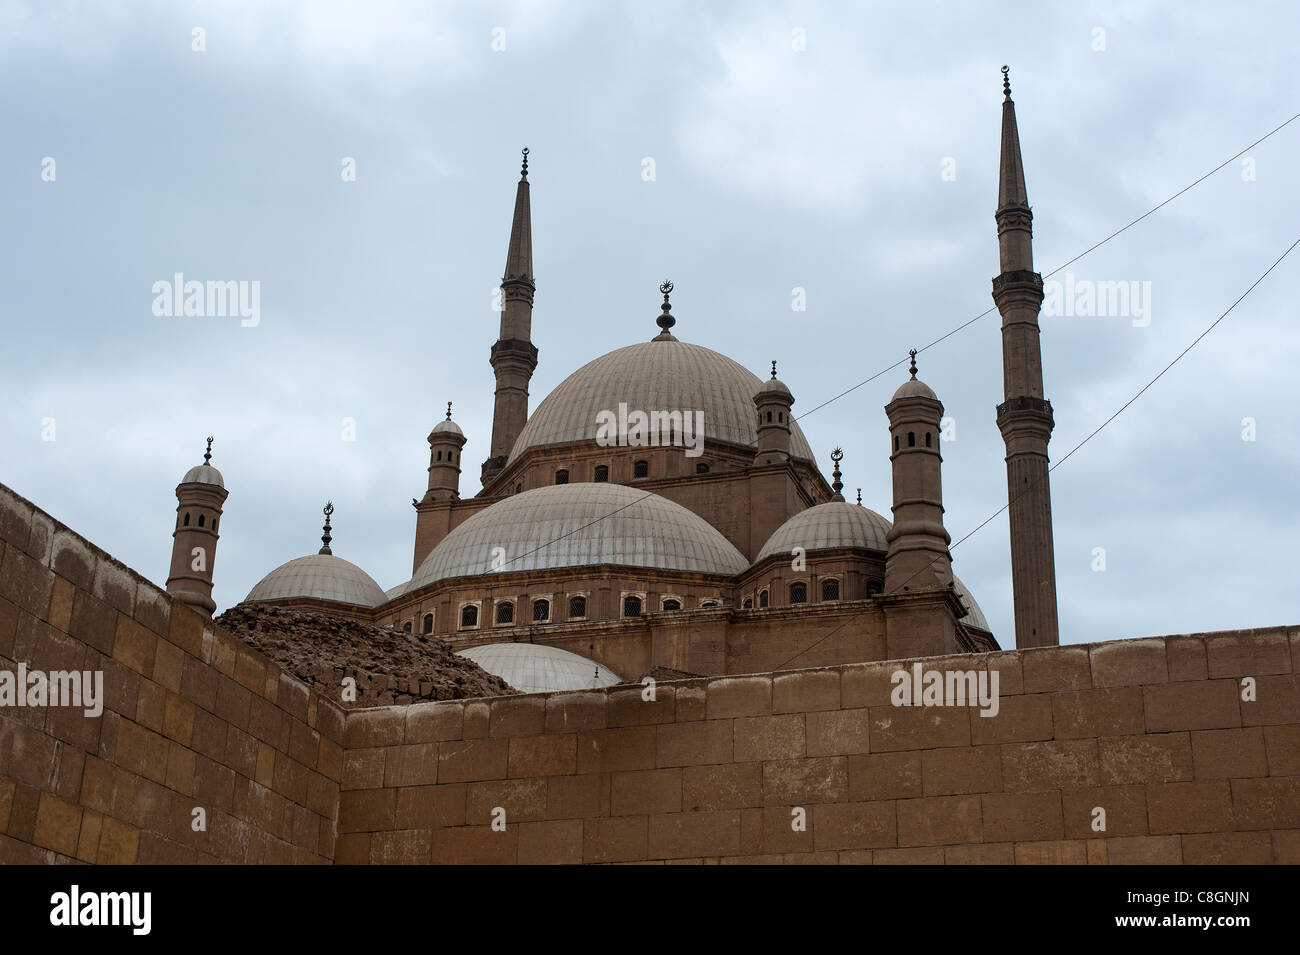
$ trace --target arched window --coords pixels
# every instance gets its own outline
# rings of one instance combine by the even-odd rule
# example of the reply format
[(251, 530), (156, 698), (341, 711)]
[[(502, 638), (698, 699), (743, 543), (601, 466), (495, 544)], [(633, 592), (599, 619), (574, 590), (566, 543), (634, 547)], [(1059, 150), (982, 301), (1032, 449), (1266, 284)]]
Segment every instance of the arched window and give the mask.
[(190, 515), (187, 511), (184, 516), (183, 525), (188, 527), (190, 523)]
[(516, 487), (516, 492), (514, 493), (520, 493), (522, 490), (522, 484), (518, 483)]
[(628, 595), (624, 597), (623, 606), (623, 617), (640, 617), (642, 609), (642, 601), (640, 597), (635, 595)]
[(778, 412), (778, 423), (784, 423), (784, 412)]
[(753, 599), (748, 597), (743, 600), (742, 609), (753, 609)]
[(868, 597), (874, 596), (883, 593), (883, 586), (880, 580), (876, 579), (869, 579), (866, 584), (866, 593)]
[(595, 467), (594, 478), (594, 482), (608, 482), (609, 478), (609, 468), (605, 465), (600, 465)]
[(436, 452), (436, 459), (437, 461), (441, 461), (443, 455), (441, 450), (440, 450)]
[(696, 474), (704, 474), (709, 473), (709, 467), (708, 463), (704, 462), (699, 462), (696, 466)]
[(569, 483), (569, 472), (565, 469), (556, 470), (555, 477), (555, 484), (560, 485)]
[(644, 460), (639, 460), (634, 463), (634, 477), (639, 478), (644, 478), (648, 476), (648, 461)]
[(214, 532), (217, 530), (217, 520), (218, 519), (214, 518), (212, 523), (211, 528)]
[(198, 520), (198, 526), (203, 528), (204, 524), (204, 515), (200, 513)]
[(927, 448), (932, 446), (931, 443), (932, 438), (931, 433), (927, 431), (925, 434), (925, 445)]
[(496, 611), (496, 622), (499, 624), (508, 624), (514, 622), (514, 607), (512, 602), (502, 602), (497, 604)]
[(460, 624), (462, 628), (476, 627), (478, 623), (478, 608), (474, 605), (467, 605), (462, 609), (460, 617)]
[(900, 439), (896, 434), (894, 437), (894, 449), (895, 451), (899, 450), (900, 444)]
[(839, 583), (838, 579), (832, 578), (822, 579), (821, 586), (821, 599), (824, 601), (836, 601), (840, 599)]
[(404, 633), (412, 633), (412, 622), (408, 620), (404, 623), (403, 628)]
[(767, 608), (769, 605), (769, 592), (766, 590), (762, 590), (759, 595), (759, 608)]
[(550, 610), (550, 601), (546, 599), (538, 599), (533, 601), (533, 622), (545, 622), (549, 620)]
[(718, 602), (713, 600), (707, 600), (700, 603), (700, 607), (703, 609), (708, 608), (713, 608), (719, 606)]
[(799, 604), (806, 603), (808, 598), (807, 589), (807, 584), (803, 582), (791, 583), (789, 590), (789, 600), (790, 604)]
[(665, 611), (676, 611), (681, 610), (681, 603), (679, 600), (670, 598), (663, 601), (662, 609)]
[(772, 414), (769, 410), (766, 414), (766, 419), (769, 424), (772, 420)]
[(433, 632), (434, 620), (434, 616), (431, 612), (424, 615), (423, 622), (423, 634), (430, 634)]
[(577, 595), (570, 598), (569, 603), (568, 615), (570, 619), (581, 619), (586, 617), (586, 597), (581, 595)]
[(915, 432), (908, 432), (908, 447), (915, 447)]

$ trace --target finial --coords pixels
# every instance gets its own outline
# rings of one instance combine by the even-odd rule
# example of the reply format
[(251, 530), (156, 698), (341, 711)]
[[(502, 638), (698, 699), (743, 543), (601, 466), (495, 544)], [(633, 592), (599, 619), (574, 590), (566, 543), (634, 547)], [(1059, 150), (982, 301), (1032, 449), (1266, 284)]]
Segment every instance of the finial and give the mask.
[(834, 463), (832, 488), (835, 494), (835, 500), (839, 501), (843, 501), (842, 492), (843, 484), (841, 480), (841, 473), (839, 465), (844, 455), (842, 449), (837, 446), (831, 453), (831, 458)]
[(446, 419), (449, 420), (451, 419), (452, 409), (452, 403), (450, 400), (447, 404), (447, 408)]
[(1009, 66), (1004, 65), (1000, 68), (1003, 75), (1003, 85), (1005, 101), (1011, 101), (1011, 91), (1009, 81)]
[(213, 439), (212, 435), (206, 438), (207, 446), (204, 456), (204, 464), (207, 465), (210, 463), (211, 455), (211, 450)]
[(662, 314), (655, 320), (662, 330), (661, 337), (671, 338), (670, 330), (676, 323), (676, 319), (672, 316), (669, 296), (675, 287), (671, 280), (666, 280), (658, 287), (665, 298), (661, 307)]
[(528, 169), (528, 159), (529, 149), (525, 146), (522, 150), (522, 157), (523, 155), (522, 165), (521, 178), (526, 180)]
[(777, 363), (776, 359), (771, 361), (772, 368), (771, 375), (772, 379), (776, 379), (777, 375), (776, 369)]
[(910, 349), (909, 353), (911, 360), (910, 371), (911, 379), (915, 380), (917, 373), (917, 367), (915, 359), (918, 352), (916, 349)]
[(861, 488), (857, 488), (857, 506), (861, 506), (862, 502), (861, 493)]
[(334, 511), (334, 507), (331, 502), (327, 502), (323, 510), (325, 517), (325, 521), (322, 539), (323, 545), (318, 554), (329, 555), (333, 553), (329, 546), (332, 539), (330, 524), (330, 517)]

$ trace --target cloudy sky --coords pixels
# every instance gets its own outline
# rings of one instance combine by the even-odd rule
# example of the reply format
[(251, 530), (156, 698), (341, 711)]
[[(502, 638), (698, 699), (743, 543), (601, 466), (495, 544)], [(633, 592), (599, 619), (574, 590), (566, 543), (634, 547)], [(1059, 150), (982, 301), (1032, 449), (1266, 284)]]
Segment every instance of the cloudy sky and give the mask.
[[(335, 549), (390, 588), (411, 575), (413, 498), (426, 487), (427, 433), (450, 399), (469, 438), (461, 494), (475, 493), (492, 426), (492, 291), (502, 272), (521, 145), (529, 145), (537, 286), (533, 404), (589, 358), (654, 335), (661, 279), (672, 277), (678, 337), (722, 351), (761, 375), (775, 357), (812, 446), (823, 457), (842, 444), (847, 492), (887, 515), (891, 498), (884, 404), (906, 374), (900, 367), (815, 411), (811, 410), (986, 310), (997, 265), (995, 211), (1002, 63), (1010, 63), (1035, 226), (1036, 267), (1045, 275), (1277, 127), (1300, 109), (1294, 50), (1300, 14), (1287, 4), (1208, 5), (876, 4), (550, 2), (426, 4), (283, 2), (0, 3), (0, 84), (6, 147), (1, 153), (4, 348), (0, 350), (0, 480), (158, 583), (167, 577), (178, 478), (199, 459), (208, 433), (230, 490), (215, 571), (218, 606), (236, 604), (267, 570), (318, 548), (322, 504), (335, 501)], [(1300, 251), (1294, 254), (1133, 406), (1051, 475), (1062, 642), (1296, 623)], [(1207, 327), (1298, 237), (1300, 119), (1069, 269), (1071, 283), (1136, 282), (1141, 306), (1124, 315), (1043, 316), (1045, 388), (1056, 412), (1053, 461), (1086, 437)], [(922, 354), (920, 367), (956, 425), (943, 453), (946, 524), (957, 541), (1006, 503), (1005, 466), (994, 410), (1002, 395), (999, 319), (994, 312)], [(1006, 515), (954, 548), (955, 570), (973, 590), (1004, 647), (1014, 645)], [(155, 316), (152, 287), (179, 272), (189, 278), (260, 282), (260, 321)], [(807, 311), (792, 311), (793, 289), (806, 289)], [(342, 181), (344, 157), (355, 159), (356, 181)]]

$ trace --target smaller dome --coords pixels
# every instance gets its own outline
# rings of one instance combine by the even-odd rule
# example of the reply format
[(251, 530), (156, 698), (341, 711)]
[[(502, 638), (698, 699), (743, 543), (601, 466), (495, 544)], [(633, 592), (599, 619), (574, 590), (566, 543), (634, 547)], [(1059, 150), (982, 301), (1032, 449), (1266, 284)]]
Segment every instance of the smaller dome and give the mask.
[(447, 418), (435, 425), (430, 434), (441, 434), (445, 433), (463, 437), (464, 434), (461, 428), (451, 419)]
[(527, 643), (497, 643), (478, 646), (459, 651), (458, 655), (468, 658), (488, 672), (500, 677), (517, 690), (527, 693), (590, 689), (616, 685), (623, 681), (611, 670), (585, 657), (556, 647)]
[(960, 579), (953, 575), (954, 588), (962, 601), (969, 608), (966, 616), (961, 618), (963, 622), (981, 629), (991, 632), (989, 625), (981, 609), (968, 589)]
[(922, 381), (912, 378), (905, 382), (895, 393), (892, 400), (898, 400), (903, 398), (922, 397), (937, 400), (936, 394)]
[(224, 488), (224, 481), (220, 471), (209, 464), (202, 464), (191, 468), (182, 479), (181, 484), (187, 484), (194, 483), (214, 485), (218, 487)]
[(396, 586), (385, 591), (385, 603), (392, 600), (406, 592), (410, 585), (410, 580), (401, 583)]
[(761, 395), (769, 393), (774, 393), (786, 396), (792, 397), (792, 394), (786, 385), (779, 379), (773, 377), (764, 382), (760, 388), (757, 394)]
[(780, 553), (788, 557), (795, 546), (808, 551), (851, 547), (882, 551), (889, 549), (886, 537), (892, 523), (875, 512), (855, 504), (839, 501), (833, 501), (811, 507), (791, 517), (772, 534), (757, 556), (755, 565), (773, 554)]
[(386, 602), (385, 593), (374, 580), (358, 566), (331, 554), (314, 554), (289, 561), (265, 576), (248, 594), (246, 602), (266, 601), (295, 598), (309, 598), (372, 607)]

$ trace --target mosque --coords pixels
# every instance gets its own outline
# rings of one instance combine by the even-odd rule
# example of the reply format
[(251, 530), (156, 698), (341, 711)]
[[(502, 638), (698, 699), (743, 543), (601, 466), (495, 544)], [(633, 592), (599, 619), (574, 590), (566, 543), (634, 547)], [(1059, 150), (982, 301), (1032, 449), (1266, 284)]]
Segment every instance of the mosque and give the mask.
[[(837, 448), (829, 484), (792, 411), (796, 397), (773, 368), (766, 380), (722, 354), (674, 335), (670, 281), (663, 284), (657, 335), (596, 358), (575, 371), (529, 412), (529, 383), (540, 356), (530, 337), (535, 293), (528, 168), (525, 148), (503, 276), (500, 333), (489, 354), (496, 385), (490, 453), (481, 466), (478, 492), (461, 497), (465, 435), (448, 411), (428, 434), (430, 461), (423, 496), (412, 501), (415, 520), (411, 578), (386, 591), (363, 569), (332, 552), (328, 505), (321, 550), (274, 568), (244, 600), (314, 610), (440, 638), (521, 690), (539, 691), (635, 682), (645, 676), (720, 675), (999, 649), (974, 597), (953, 573), (942, 498), (940, 423), (944, 409), (934, 390), (917, 377), (916, 361), (884, 410), (880, 438), (888, 444), (892, 473), (891, 519), (843, 496)], [(1038, 318), (1044, 284), (1032, 267), (1032, 231), (1014, 107), (1005, 70), (997, 225), (1000, 265), (992, 293), (1002, 317), (1005, 390), (996, 416), (1006, 444), (1016, 639), (1018, 648), (1058, 643), (1047, 448), (1054, 420), (1043, 390)], [(210, 458), (210, 452), (180, 482), (169, 592), (211, 615), (213, 562), (226, 488)]]

